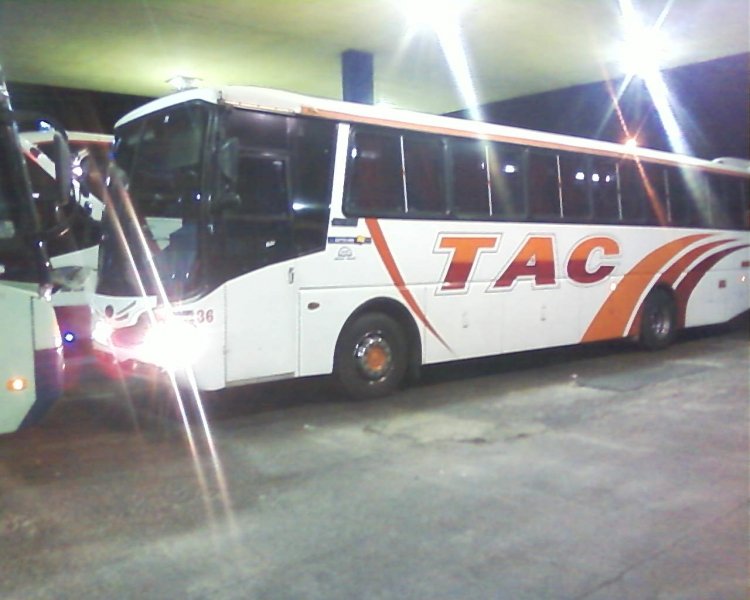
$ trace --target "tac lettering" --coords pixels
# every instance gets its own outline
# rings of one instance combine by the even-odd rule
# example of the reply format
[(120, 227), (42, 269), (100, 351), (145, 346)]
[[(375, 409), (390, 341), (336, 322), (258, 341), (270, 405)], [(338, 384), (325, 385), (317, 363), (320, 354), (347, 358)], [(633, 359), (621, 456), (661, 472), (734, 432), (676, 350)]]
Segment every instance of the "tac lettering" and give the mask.
[[(510, 259), (502, 267), (490, 286), (490, 290), (507, 290), (512, 288), (520, 281), (528, 281), (536, 288), (556, 286), (561, 276), (577, 284), (588, 285), (599, 283), (611, 275), (616, 267), (616, 261), (621, 254), (618, 242), (606, 236), (591, 236), (578, 241), (569, 252), (562, 269), (558, 269), (556, 237), (530, 234), (513, 252)], [(448, 255), (441, 283), (437, 291), (440, 294), (466, 292), (482, 256), (496, 254), (500, 249), (501, 235), (486, 235), (472, 236), (449, 234), (439, 234), (435, 246), (435, 253)]]

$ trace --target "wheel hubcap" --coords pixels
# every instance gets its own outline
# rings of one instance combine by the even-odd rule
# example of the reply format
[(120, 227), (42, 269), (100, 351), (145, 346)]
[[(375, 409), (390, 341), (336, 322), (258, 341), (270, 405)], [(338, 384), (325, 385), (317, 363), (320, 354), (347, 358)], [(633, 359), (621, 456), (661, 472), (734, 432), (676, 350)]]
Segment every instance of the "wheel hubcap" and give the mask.
[(671, 330), (671, 320), (668, 308), (664, 307), (653, 311), (650, 317), (650, 327), (652, 331), (657, 337), (662, 338), (668, 336)]
[(382, 379), (387, 375), (391, 368), (392, 364), (392, 353), (391, 348), (387, 341), (378, 332), (371, 332), (362, 337), (358, 342), (355, 348), (354, 357), (359, 370), (369, 381), (377, 381)]

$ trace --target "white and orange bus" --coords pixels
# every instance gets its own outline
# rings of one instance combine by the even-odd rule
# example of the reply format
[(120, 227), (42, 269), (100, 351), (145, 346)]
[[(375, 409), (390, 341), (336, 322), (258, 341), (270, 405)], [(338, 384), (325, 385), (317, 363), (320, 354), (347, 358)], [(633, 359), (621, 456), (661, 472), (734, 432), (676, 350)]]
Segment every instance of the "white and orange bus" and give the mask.
[(251, 87), (230, 87), (219, 90), (191, 90), (157, 100), (123, 117), (116, 126), (114, 158), (122, 179), (105, 210), (97, 292), (93, 298), (95, 348), (129, 374), (187, 367), (200, 389), (213, 390), (250, 382), (333, 373), (350, 395), (372, 397), (391, 392), (425, 365), (489, 355), (617, 338), (635, 338), (648, 348), (666, 347), (680, 328), (727, 321), (750, 308), (749, 169), (740, 161), (709, 161), (662, 152), (496, 125), (320, 99)]

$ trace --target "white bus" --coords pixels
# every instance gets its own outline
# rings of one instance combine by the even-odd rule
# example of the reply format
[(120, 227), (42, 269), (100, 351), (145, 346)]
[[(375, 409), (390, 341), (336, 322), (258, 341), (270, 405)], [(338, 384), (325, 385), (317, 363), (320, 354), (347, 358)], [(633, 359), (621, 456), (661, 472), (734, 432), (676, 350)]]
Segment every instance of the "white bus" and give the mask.
[[(86, 355), (90, 349), (91, 325), (90, 299), (95, 290), (99, 240), (101, 236), (100, 225), (104, 204), (101, 198), (113, 137), (109, 135), (74, 131), (66, 132), (68, 145), (70, 149), (73, 186), (73, 197), (61, 206), (56, 199), (57, 192), (55, 159), (54, 130), (21, 131), (21, 143), (27, 162), (36, 208), (41, 220), (52, 269), (52, 281), (55, 287), (52, 299), (61, 331), (66, 359)], [(68, 361), (69, 372), (72, 363)]]
[(666, 347), (680, 328), (727, 321), (750, 308), (750, 237), (748, 233), (748, 170), (744, 164), (706, 161), (662, 152), (502, 126), (319, 99), (251, 87), (230, 87), (219, 90), (192, 90), (156, 100), (124, 116), (116, 126), (114, 157), (124, 183), (104, 213), (98, 287), (93, 301), (95, 350), (126, 373), (145, 374), (162, 369), (190, 369), (200, 390), (213, 390), (250, 382), (333, 373), (350, 395), (372, 397), (388, 393), (418, 373), (420, 366), (474, 357), (617, 338), (638, 338), (648, 348)]
[[(63, 360), (61, 339), (54, 311), (47, 294), (50, 289), (49, 264), (32, 196), (17, 129), (5, 84), (0, 70), (0, 330), (2, 337), (0, 344), (0, 433), (12, 432), (37, 420), (62, 393)], [(66, 182), (61, 182), (58, 197), (66, 187)], [(58, 149), (65, 147), (58, 140)]]

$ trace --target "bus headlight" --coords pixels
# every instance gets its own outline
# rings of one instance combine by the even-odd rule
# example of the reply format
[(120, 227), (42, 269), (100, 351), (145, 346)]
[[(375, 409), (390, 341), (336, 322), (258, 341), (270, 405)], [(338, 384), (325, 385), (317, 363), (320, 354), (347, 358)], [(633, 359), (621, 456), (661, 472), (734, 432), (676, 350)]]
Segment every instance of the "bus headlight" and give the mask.
[(158, 321), (151, 324), (145, 334), (142, 344), (143, 351), (148, 361), (161, 366), (174, 368), (188, 366), (197, 357), (200, 346), (198, 331), (193, 325), (178, 319), (169, 319), (164, 321)]
[(113, 331), (112, 325), (103, 320), (97, 320), (95, 323), (91, 333), (92, 340), (97, 343), (104, 346), (109, 346), (111, 342), (111, 338)]

